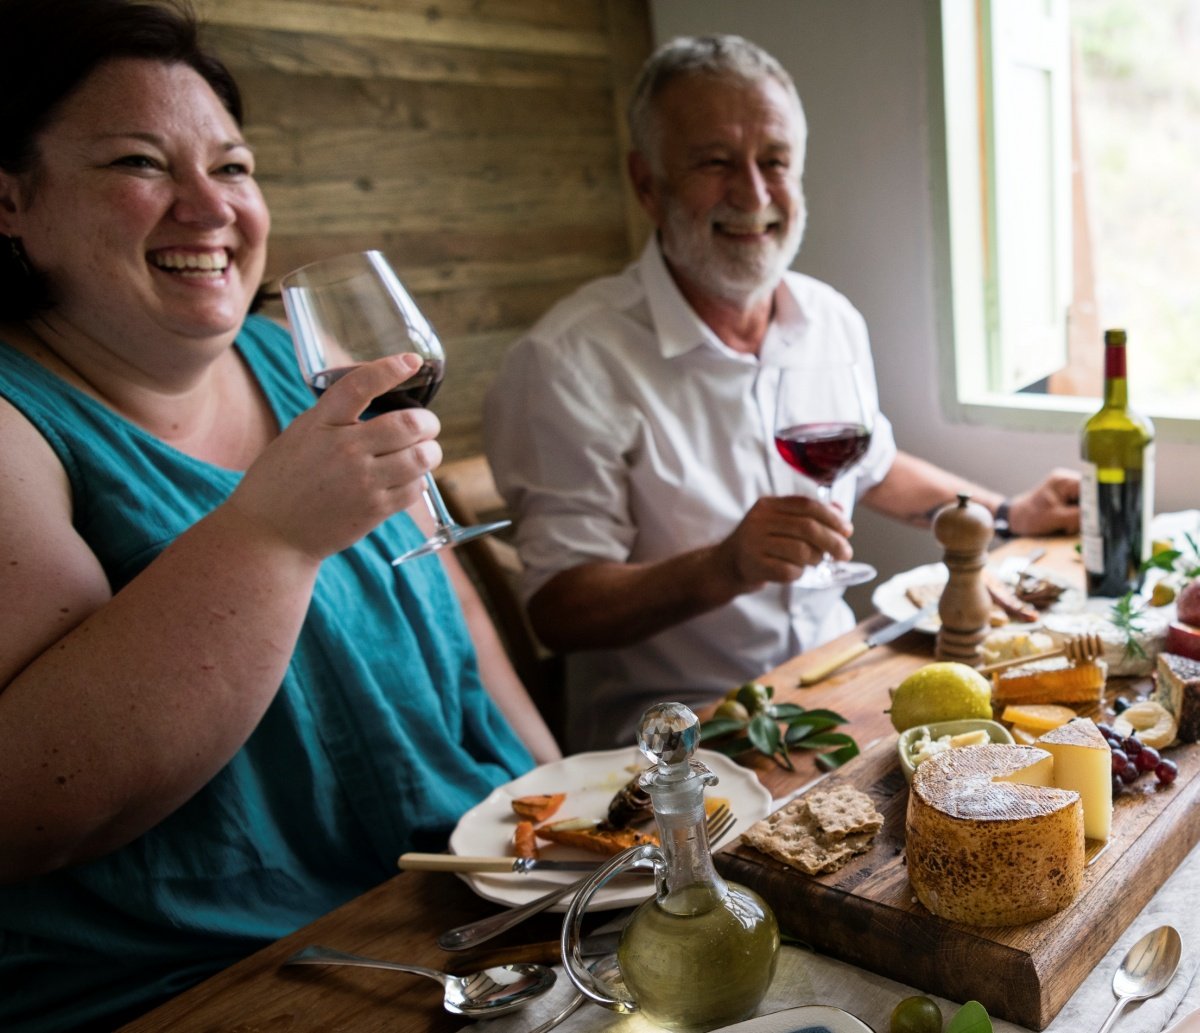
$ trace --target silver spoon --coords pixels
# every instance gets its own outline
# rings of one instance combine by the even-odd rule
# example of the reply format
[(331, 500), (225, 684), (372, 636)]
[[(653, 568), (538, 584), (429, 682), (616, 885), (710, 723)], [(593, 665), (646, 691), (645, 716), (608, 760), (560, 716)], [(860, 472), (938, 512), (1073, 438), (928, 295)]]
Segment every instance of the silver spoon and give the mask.
[[(528, 1032), (531, 1033), (546, 1033), (560, 1024), (583, 1005), (587, 999), (582, 993), (576, 991), (572, 997), (559, 1012)], [(616, 955), (605, 955), (587, 967), (602, 981), (611, 985), (620, 979), (620, 971)]]
[(1178, 966), (1181, 955), (1181, 941), (1178, 932), (1172, 926), (1164, 925), (1147, 933), (1130, 948), (1113, 977), (1113, 991), (1118, 999), (1098, 1033), (1108, 1033), (1127, 1003), (1146, 999), (1160, 993), (1170, 982)]
[(555, 984), (556, 974), (552, 969), (540, 964), (517, 963), (495, 966), (470, 975), (458, 976), (423, 967), (368, 958), (320, 946), (311, 946), (303, 949), (284, 961), (283, 965), (343, 965), (384, 969), (421, 975), (442, 983), (444, 987), (444, 1007), (449, 1012), (469, 1017), (495, 1017), (525, 1006), (548, 991)]

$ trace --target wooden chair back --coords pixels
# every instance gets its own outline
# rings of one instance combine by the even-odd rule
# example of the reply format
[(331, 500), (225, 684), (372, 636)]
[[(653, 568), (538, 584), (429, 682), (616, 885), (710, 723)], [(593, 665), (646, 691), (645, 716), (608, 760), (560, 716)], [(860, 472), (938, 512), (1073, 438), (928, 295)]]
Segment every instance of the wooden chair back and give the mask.
[[(538, 640), (530, 624), (518, 590), (521, 568), (519, 557), (507, 534), (502, 532), (464, 544), (457, 549), (460, 558), (480, 593), (515, 669), (555, 736), (561, 739), (563, 720), (562, 691), (562, 658), (549, 652)], [(467, 525), (511, 517), (495, 485), (489, 466), (483, 454), (444, 463), (437, 471), (435, 476), (448, 510), (457, 522)]]

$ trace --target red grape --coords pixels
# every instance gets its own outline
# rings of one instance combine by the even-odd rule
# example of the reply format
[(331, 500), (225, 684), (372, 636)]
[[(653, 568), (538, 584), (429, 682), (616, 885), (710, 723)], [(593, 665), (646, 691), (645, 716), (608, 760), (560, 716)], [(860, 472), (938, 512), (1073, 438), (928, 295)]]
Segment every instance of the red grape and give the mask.
[(1147, 746), (1143, 746), (1141, 750), (1137, 755), (1135, 759), (1137, 767), (1140, 772), (1154, 771), (1161, 759), (1160, 755), (1155, 748)]
[(1138, 769), (1136, 763), (1129, 763), (1119, 774), (1119, 776), (1125, 784), (1129, 785), (1136, 781), (1141, 773)]
[(1128, 736), (1122, 740), (1122, 747), (1129, 757), (1134, 757), (1142, 750), (1142, 743), (1134, 736)]
[(1164, 785), (1169, 785), (1175, 781), (1178, 771), (1177, 765), (1173, 761), (1163, 758), (1155, 768), (1155, 774), (1159, 782)]
[(1127, 754), (1121, 749), (1114, 747), (1111, 752), (1112, 764), (1112, 773), (1116, 775), (1120, 774), (1126, 769), (1130, 762)]

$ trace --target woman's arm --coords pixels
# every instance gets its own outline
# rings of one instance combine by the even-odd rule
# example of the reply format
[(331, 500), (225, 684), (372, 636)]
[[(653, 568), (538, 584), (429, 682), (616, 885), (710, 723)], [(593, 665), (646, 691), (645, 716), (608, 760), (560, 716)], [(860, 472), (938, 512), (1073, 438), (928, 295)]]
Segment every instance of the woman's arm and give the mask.
[(264, 450), (228, 501), (187, 531), (114, 596), (99, 563), (73, 526), (66, 474), (47, 443), (12, 407), (0, 401), (0, 711), (0, 880), (16, 880), (102, 855), (138, 837), (196, 793), (244, 743), (273, 697), (288, 665), (321, 559), (351, 544), (387, 516), (409, 506), (419, 494), (420, 476), (440, 459), (433, 414), (412, 410), (361, 423), (354, 417), (376, 394), (409, 375), (408, 364), (379, 363), (344, 379)]

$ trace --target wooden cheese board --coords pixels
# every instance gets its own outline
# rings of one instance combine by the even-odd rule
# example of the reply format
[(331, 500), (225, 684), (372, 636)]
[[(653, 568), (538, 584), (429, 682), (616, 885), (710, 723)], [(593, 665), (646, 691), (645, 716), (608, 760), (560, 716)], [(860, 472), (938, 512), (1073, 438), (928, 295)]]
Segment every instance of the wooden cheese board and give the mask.
[(724, 876), (758, 891), (773, 907), (784, 930), (824, 953), (954, 1001), (978, 1000), (993, 1014), (1033, 1030), (1044, 1029), (1125, 929), (1200, 838), (1200, 745), (1180, 746), (1168, 752), (1180, 769), (1175, 783), (1161, 788), (1149, 774), (1114, 799), (1113, 831), (1106, 847), (1089, 841), (1089, 859), (1082, 890), (1069, 907), (1048, 919), (1016, 927), (984, 928), (949, 922), (932, 915), (914, 897), (905, 867), (904, 832), (908, 790), (896, 753), (895, 734), (873, 743), (861, 755), (814, 786), (810, 793), (844, 782), (868, 794), (886, 820), (871, 849), (835, 873), (812, 877), (740, 844), (717, 854), (717, 865)]

